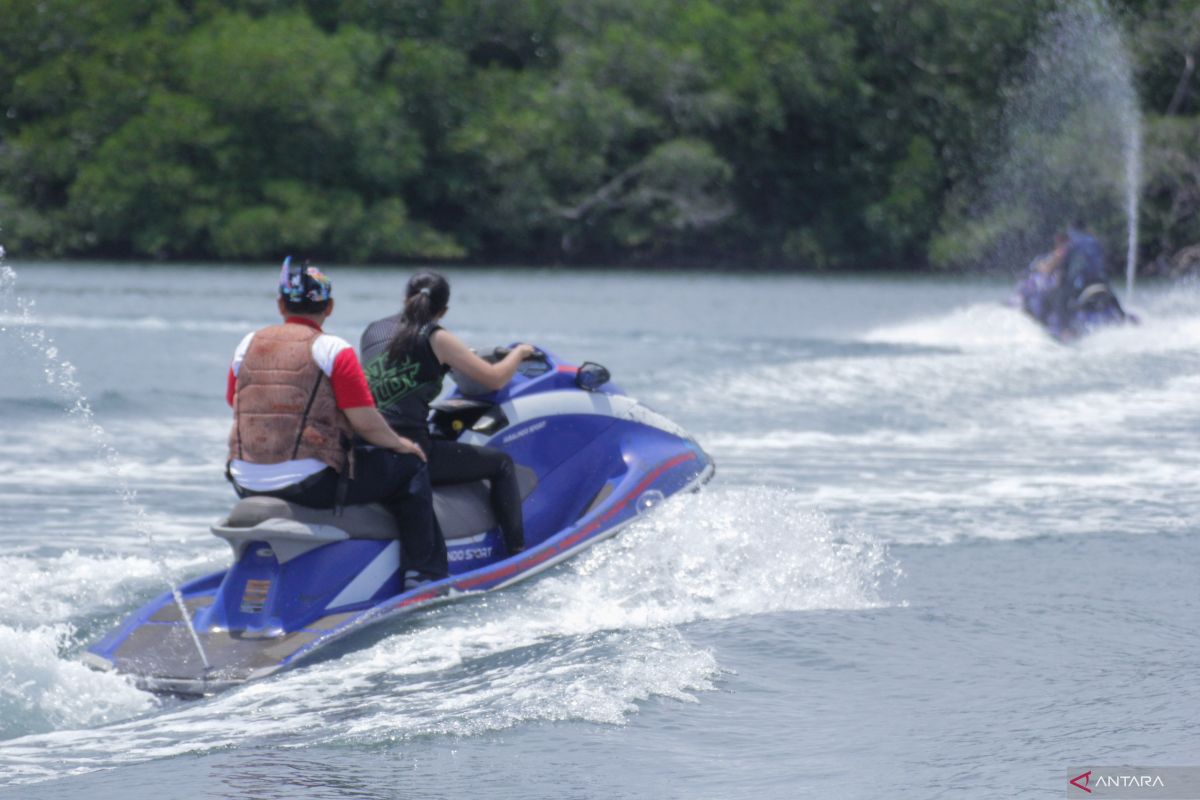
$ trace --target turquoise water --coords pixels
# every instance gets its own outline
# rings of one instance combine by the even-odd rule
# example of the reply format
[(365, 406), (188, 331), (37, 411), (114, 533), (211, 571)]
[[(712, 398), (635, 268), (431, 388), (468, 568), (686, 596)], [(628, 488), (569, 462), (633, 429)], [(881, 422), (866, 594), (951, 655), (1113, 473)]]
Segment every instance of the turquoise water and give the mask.
[[(11, 264), (17, 277), (0, 288), (0, 411), (6, 424), (0, 450), (0, 797), (177, 797), (861, 797), (1062, 796), (1070, 765), (1200, 763), (1198, 588), (1200, 317), (1194, 288), (1138, 288), (1142, 328), (1104, 332), (1071, 347), (1055, 345), (1003, 303), (1008, 288), (998, 282), (454, 270), (449, 326), (474, 345), (529, 339), (564, 356), (603, 362), (625, 389), (691, 431), (717, 461), (718, 475), (702, 494), (677, 499), (627, 532), (524, 586), (428, 612), (348, 643), (324, 661), (195, 703), (155, 698), (78, 663), (82, 648), (163, 587), (163, 570), (180, 580), (222, 568), (228, 551), (206, 528), (233, 500), (221, 474), (229, 414), (222, 397), (228, 359), (244, 332), (272, 321), (274, 269)], [(365, 322), (392, 312), (406, 273), (331, 268), (338, 305), (328, 329), (355, 342)]]

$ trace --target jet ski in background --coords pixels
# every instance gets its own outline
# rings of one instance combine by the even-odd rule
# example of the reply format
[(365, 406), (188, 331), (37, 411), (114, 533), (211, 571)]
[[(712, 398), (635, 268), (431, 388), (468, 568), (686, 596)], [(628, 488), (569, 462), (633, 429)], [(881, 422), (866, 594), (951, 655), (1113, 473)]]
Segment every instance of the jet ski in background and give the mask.
[[(527, 550), (507, 557), (485, 482), (434, 487), (435, 514), (447, 543), (450, 577), (410, 586), (394, 518), (380, 505), (349, 506), (339, 510), (316, 510), (267, 496), (242, 499), (211, 531), (231, 545), (232, 567), (182, 585), (180, 604), (168, 591), (134, 613), (84, 653), (90, 666), (132, 676), (141, 688), (178, 695), (205, 695), (285, 669), (350, 633), (427, 605), (506, 586), (534, 575), (608, 537), (673, 494), (697, 488), (714, 474), (714, 462), (682, 428), (623, 394), (600, 364), (570, 365), (540, 350), (501, 391), (490, 392), (455, 374), (456, 389), (435, 404), (430, 426), (435, 435), (506, 450), (516, 462), (523, 500)], [(195, 638), (181, 615), (181, 604), (191, 620)]]
[(1017, 299), (1023, 311), (1039, 323), (1052, 337), (1062, 342), (1074, 340), (1099, 327), (1129, 323), (1138, 324), (1138, 319), (1124, 310), (1107, 281), (1099, 241), (1072, 225), (1066, 232), (1057, 236), (1054, 250), (1034, 258), (1017, 288)]

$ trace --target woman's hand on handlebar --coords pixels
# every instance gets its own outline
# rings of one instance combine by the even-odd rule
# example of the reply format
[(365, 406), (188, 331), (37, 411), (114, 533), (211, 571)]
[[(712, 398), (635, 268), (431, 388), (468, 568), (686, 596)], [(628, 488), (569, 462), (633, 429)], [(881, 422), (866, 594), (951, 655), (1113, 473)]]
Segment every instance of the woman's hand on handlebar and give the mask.
[(528, 344), (522, 343), (517, 345), (513, 348), (513, 352), (517, 353), (519, 360), (526, 360), (537, 356), (541, 353), (537, 348)]
[(537, 348), (531, 345), (521, 343), (512, 347), (502, 346), (498, 346), (493, 349), (491, 356), (494, 362), (498, 362), (516, 353), (519, 360), (527, 360), (533, 358), (540, 358), (545, 355)]

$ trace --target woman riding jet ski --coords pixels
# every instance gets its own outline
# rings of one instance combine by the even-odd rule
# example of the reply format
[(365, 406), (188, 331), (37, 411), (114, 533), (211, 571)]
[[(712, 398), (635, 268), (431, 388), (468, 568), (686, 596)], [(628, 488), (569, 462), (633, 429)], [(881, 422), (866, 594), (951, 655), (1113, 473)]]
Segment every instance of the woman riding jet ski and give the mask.
[[(137, 611), (87, 651), (84, 658), (95, 667), (131, 675), (143, 689), (186, 695), (206, 694), (288, 668), (340, 637), (422, 606), (515, 583), (568, 558), (618, 531), (670, 495), (698, 487), (715, 472), (711, 459), (683, 429), (625, 395), (598, 364), (571, 365), (540, 349), (521, 363), (511, 381), (495, 392), (454, 375), (458, 388), (433, 406), (430, 428), (434, 437), (501, 450), (514, 461), (523, 511), (525, 549), (510, 556), (484, 480), (446, 485), (433, 490), (433, 508), (443, 539), (447, 577), (429, 579), (430, 552), (420, 551), (417, 565), (394, 515), (377, 503), (317, 508), (263, 492), (246, 496), (211, 530), (231, 545), (232, 567), (182, 585), (176, 598), (169, 591)], [(407, 581), (406, 574), (414, 565), (422, 573), (420, 582)], [(492, 360), (503, 360), (507, 351), (497, 351)]]
[(1104, 271), (1102, 250), (1098, 241), (1075, 225), (1056, 237), (1056, 249), (1033, 259), (1026, 275), (1018, 285), (1018, 296), (1023, 310), (1042, 325), (1050, 335), (1061, 341), (1078, 338), (1097, 327), (1136, 321), (1134, 316), (1126, 314), (1107, 282)]
[(513, 460), (503, 451), (445, 439), (431, 439), (427, 425), (432, 403), (441, 393), (444, 375), (452, 369), (480, 385), (483, 393), (497, 390), (509, 382), (523, 360), (535, 352), (529, 345), (519, 344), (499, 363), (487, 363), (440, 324), (449, 310), (450, 285), (443, 275), (427, 270), (416, 273), (407, 283), (402, 312), (370, 323), (361, 337), (360, 348), (369, 386), (381, 414), (396, 433), (417, 443), (427, 456), (430, 481), (436, 486), (487, 480), (490, 486), (493, 508), (501, 528), (509, 555), (524, 549), (524, 529), (520, 490)]

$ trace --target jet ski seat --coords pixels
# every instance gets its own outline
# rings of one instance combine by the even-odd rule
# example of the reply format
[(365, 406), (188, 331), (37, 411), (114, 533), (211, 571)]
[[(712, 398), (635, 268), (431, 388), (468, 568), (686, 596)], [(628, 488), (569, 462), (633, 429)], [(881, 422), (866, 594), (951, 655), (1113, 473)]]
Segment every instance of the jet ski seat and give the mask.
[[(344, 506), (339, 514), (330, 509), (315, 509), (268, 496), (254, 496), (240, 500), (227, 517), (212, 526), (212, 533), (227, 540), (238, 554), (251, 541), (270, 541), (282, 560), (287, 560), (281, 551), (293, 551), (298, 554), (321, 544), (348, 539), (366, 539), (387, 540), (397, 538), (395, 518), (378, 503)], [(469, 483), (439, 486), (433, 490), (434, 512), (446, 540), (465, 538), (485, 532), (497, 526), (490, 500), (490, 486), (486, 480)], [(523, 501), (536, 487), (539, 482), (533, 470), (517, 464), (518, 481)]]
[[(481, 480), (468, 483), (436, 486), (433, 491), (434, 512), (446, 541), (470, 537), (495, 528), (498, 524), (493, 512), (488, 481)], [(518, 464), (516, 469), (522, 502), (538, 485), (537, 475), (533, 470)]]
[(1076, 306), (1085, 311), (1105, 311), (1111, 309), (1119, 309), (1119, 304), (1109, 286), (1103, 283), (1095, 283), (1088, 286), (1081, 292), (1076, 300)]
[(290, 520), (307, 525), (336, 527), (346, 534), (339, 538), (392, 539), (397, 537), (394, 517), (381, 504), (348, 505), (344, 507), (340, 516), (329, 509), (316, 509), (268, 496), (253, 496), (241, 500), (220, 525), (225, 528), (248, 529), (270, 520)]

